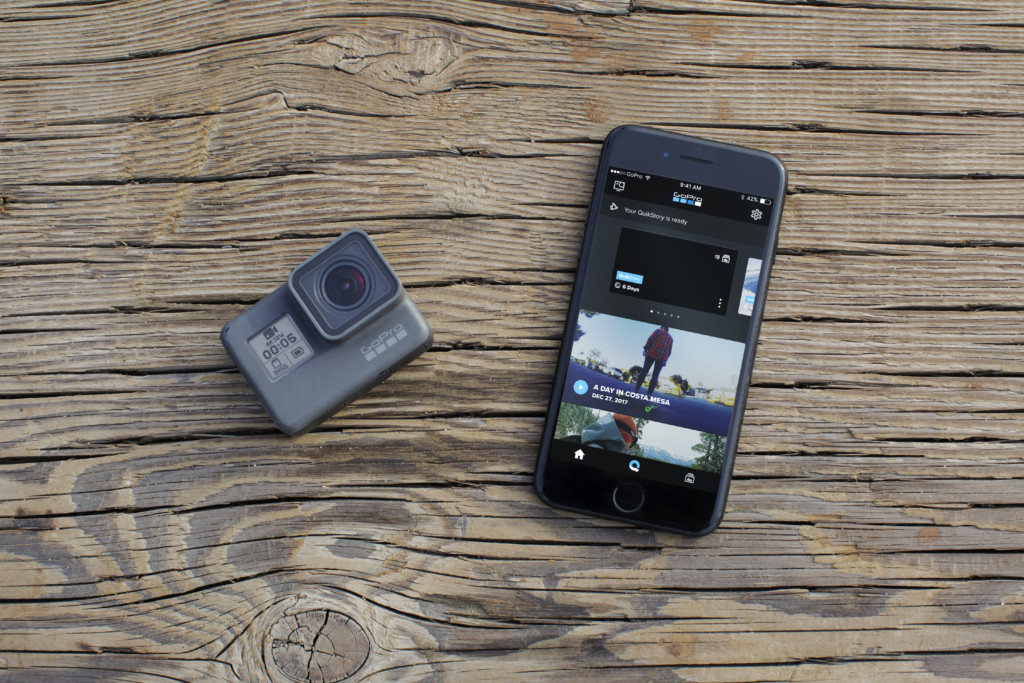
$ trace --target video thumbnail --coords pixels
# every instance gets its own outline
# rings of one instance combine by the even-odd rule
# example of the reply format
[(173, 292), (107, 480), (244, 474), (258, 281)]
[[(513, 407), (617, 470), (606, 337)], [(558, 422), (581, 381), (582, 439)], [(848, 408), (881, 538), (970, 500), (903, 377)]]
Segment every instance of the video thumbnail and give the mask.
[(742, 315), (751, 316), (753, 311), (753, 306), (756, 298), (762, 263), (762, 259), (754, 258), (748, 258), (738, 310), (738, 314)]
[(738, 252), (732, 249), (634, 229), (622, 228), (614, 264), (614, 273), (608, 288), (610, 292), (721, 315), (725, 315), (730, 296)]
[(744, 350), (742, 343), (584, 310), (579, 314), (562, 400), (601, 410), (609, 410), (692, 430), (725, 436), (728, 432)]
[(628, 415), (599, 410), (568, 402), (561, 402), (554, 437), (572, 444), (582, 445), (717, 473), (721, 471), (725, 437), (664, 424), (642, 418), (635, 419)]

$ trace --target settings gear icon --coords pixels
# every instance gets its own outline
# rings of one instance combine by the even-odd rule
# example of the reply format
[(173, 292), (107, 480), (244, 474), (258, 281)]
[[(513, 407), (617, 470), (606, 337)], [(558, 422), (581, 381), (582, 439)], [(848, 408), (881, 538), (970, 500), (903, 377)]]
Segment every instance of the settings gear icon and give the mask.
[(759, 220), (761, 219), (763, 214), (762, 213), (760, 209), (754, 209), (751, 213), (751, 218), (754, 220)]

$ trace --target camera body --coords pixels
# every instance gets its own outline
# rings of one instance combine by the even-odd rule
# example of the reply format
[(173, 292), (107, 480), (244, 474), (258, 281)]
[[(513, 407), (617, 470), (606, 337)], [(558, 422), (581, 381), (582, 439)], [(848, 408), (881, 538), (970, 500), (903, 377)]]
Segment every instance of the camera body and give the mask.
[(292, 271), (287, 282), (224, 326), (220, 335), (223, 345), (280, 430), (293, 436), (316, 426), (430, 348), (433, 339), (430, 327), (409, 297), (395, 273), (365, 232), (351, 229)]

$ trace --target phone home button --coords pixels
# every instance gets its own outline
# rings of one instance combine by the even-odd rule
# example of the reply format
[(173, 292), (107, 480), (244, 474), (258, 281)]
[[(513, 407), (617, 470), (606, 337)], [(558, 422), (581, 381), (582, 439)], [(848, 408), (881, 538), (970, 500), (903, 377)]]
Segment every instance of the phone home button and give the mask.
[(630, 482), (621, 484), (613, 490), (613, 502), (618, 509), (624, 513), (633, 513), (640, 509), (644, 502), (644, 489), (638, 484)]

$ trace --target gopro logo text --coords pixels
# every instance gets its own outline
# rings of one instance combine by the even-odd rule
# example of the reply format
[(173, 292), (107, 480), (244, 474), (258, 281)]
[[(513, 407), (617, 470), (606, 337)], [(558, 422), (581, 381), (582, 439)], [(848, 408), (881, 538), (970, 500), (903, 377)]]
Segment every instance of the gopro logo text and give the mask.
[(369, 344), (361, 347), (361, 352), (368, 361), (373, 359), (379, 355), (383, 354), (386, 349), (397, 344), (398, 341), (406, 337), (408, 333), (404, 328), (402, 324), (397, 324), (392, 328), (381, 333)]

